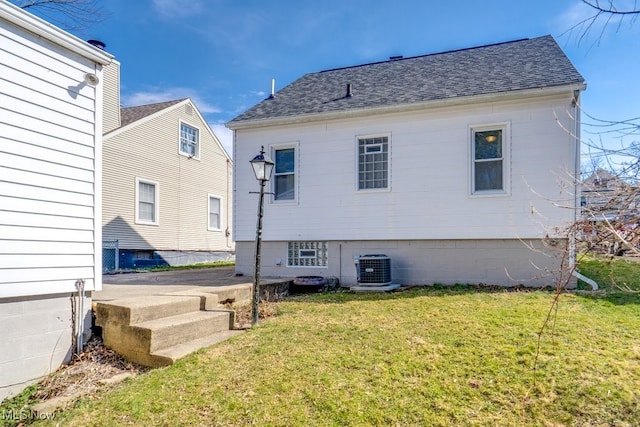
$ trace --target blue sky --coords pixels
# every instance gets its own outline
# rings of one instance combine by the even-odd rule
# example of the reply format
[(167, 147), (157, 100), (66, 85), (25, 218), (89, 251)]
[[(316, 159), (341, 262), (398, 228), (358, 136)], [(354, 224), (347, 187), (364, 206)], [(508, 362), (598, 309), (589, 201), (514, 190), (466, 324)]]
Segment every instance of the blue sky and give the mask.
[[(571, 28), (594, 13), (579, 0), (468, 0), (446, 1), (404, 0), (134, 0), (107, 0), (100, 3), (106, 12), (104, 21), (76, 35), (84, 39), (100, 39), (121, 63), (121, 102), (128, 107), (190, 96), (227, 149), (231, 154), (231, 133), (223, 124), (269, 95), (272, 78), (278, 90), (308, 72), (384, 60), (393, 55), (412, 56), (552, 34), (588, 83), (582, 102), (583, 112), (603, 119), (628, 119), (640, 116), (640, 36), (640, 23), (627, 18), (623, 21), (599, 19), (585, 35), (585, 26)], [(597, 141), (600, 136), (588, 134), (590, 127), (583, 127), (583, 138)], [(608, 135), (605, 142), (612, 147), (621, 142)], [(619, 0), (614, 2), (620, 9), (634, 0)], [(621, 141), (628, 145), (631, 136)], [(592, 121), (583, 115), (584, 122)]]

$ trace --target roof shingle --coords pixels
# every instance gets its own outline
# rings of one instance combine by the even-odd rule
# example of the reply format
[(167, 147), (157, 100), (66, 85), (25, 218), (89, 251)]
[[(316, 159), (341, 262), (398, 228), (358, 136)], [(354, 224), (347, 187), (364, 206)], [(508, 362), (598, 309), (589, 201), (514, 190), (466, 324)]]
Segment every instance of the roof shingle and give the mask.
[(157, 103), (131, 107), (121, 108), (120, 112), (121, 116), (121, 127), (125, 126), (131, 123), (141, 119), (185, 100), (186, 98), (181, 99)]
[[(306, 115), (385, 107), (472, 96), (576, 84), (582, 85), (585, 81), (551, 36), (534, 38), (447, 52), (328, 70), (307, 74), (277, 92), (275, 97), (264, 100), (229, 122), (230, 127), (238, 123)], [(348, 83), (352, 86), (353, 96), (346, 96)]]

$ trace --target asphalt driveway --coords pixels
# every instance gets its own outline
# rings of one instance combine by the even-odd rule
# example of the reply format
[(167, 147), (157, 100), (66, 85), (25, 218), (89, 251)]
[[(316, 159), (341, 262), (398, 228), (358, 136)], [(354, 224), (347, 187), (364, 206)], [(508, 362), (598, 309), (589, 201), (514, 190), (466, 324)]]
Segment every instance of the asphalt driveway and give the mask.
[(103, 275), (103, 289), (93, 293), (92, 301), (105, 301), (128, 297), (134, 297), (161, 294), (199, 287), (214, 287), (253, 283), (251, 276), (235, 276), (235, 266), (224, 267), (178, 270), (158, 272), (143, 272), (111, 274)]

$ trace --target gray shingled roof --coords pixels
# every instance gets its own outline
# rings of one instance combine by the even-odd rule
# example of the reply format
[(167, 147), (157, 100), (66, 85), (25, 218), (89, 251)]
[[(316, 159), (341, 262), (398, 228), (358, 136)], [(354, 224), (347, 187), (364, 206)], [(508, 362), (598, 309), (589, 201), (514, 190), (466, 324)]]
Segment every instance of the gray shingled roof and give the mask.
[(121, 116), (121, 127), (141, 119), (171, 106), (183, 101), (188, 98), (186, 98), (158, 103), (125, 108), (121, 108), (120, 112)]
[[(273, 99), (265, 99), (228, 123), (229, 127), (245, 122), (284, 118), (296, 116), (395, 106), (447, 99), (567, 85), (582, 85), (584, 80), (551, 36), (534, 38), (440, 53), (329, 70), (307, 74), (277, 92)], [(346, 97), (348, 83), (352, 88), (353, 97)]]

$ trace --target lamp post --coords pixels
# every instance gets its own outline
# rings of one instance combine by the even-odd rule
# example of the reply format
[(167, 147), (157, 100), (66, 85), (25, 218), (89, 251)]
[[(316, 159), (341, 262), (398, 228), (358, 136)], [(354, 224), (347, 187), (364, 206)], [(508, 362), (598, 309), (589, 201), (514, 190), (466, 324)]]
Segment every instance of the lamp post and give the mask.
[(258, 323), (259, 311), (258, 307), (259, 303), (260, 262), (261, 252), (262, 224), (265, 188), (266, 182), (270, 180), (275, 163), (267, 156), (265, 156), (264, 148), (262, 145), (260, 153), (250, 161), (256, 178), (260, 184), (257, 225), (256, 228), (256, 241), (253, 290), (252, 317), (252, 327)]

